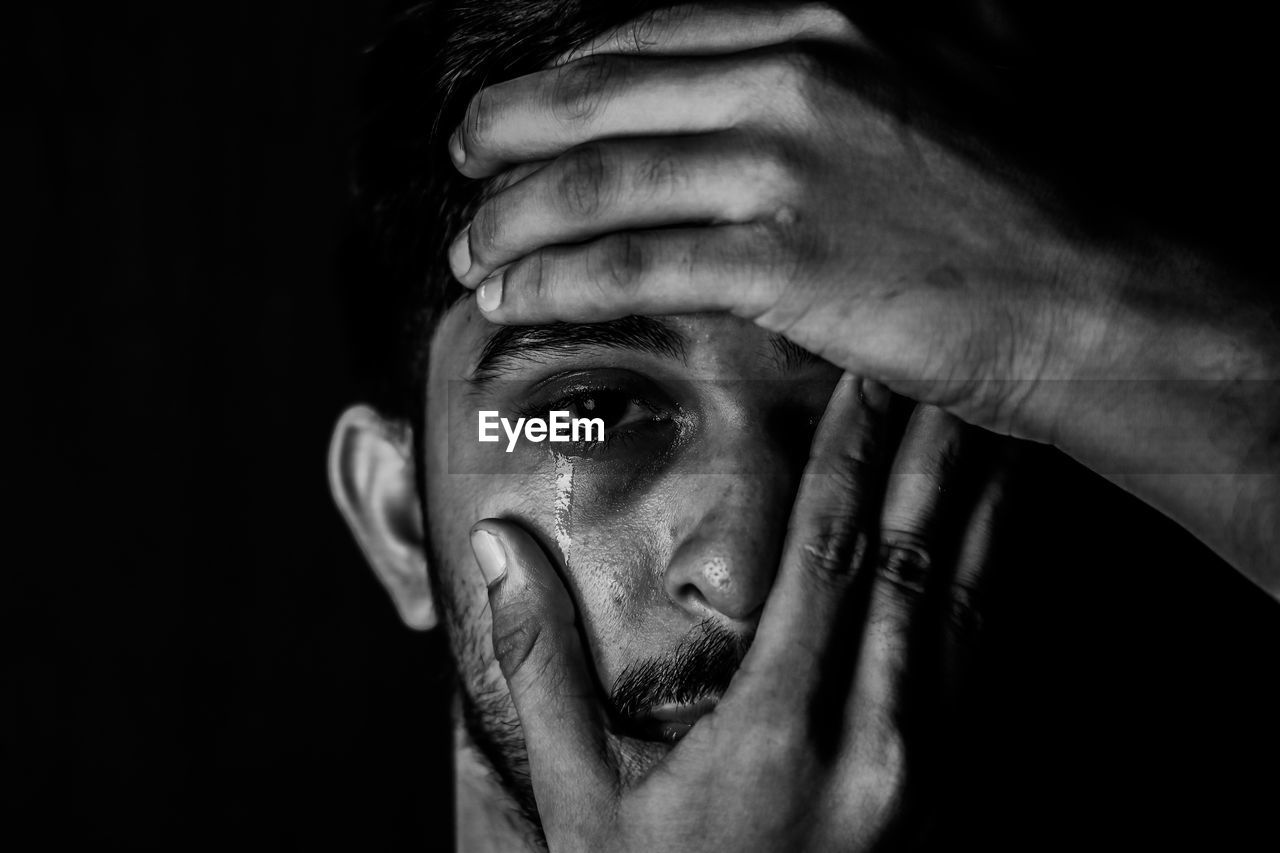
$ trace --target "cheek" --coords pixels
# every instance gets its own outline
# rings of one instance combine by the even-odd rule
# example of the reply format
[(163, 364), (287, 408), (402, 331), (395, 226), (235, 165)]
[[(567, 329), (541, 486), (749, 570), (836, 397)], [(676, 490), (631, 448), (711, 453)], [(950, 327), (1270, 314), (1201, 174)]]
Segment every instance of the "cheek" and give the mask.
[(484, 518), (499, 518), (516, 522), (535, 539), (562, 575), (576, 601), (592, 623), (607, 621), (612, 626), (652, 591), (644, 579), (654, 577), (669, 527), (661, 499), (634, 489), (626, 500), (619, 500), (608, 484), (612, 478), (597, 471), (584, 473), (571, 460), (548, 453), (548, 459), (534, 471), (518, 476), (483, 475), (449, 476), (428, 481), (428, 521), (439, 562), (440, 579), (461, 603), (471, 602), (473, 611), (487, 602), (486, 589), (470, 547), (469, 528)]
[[(449, 406), (427, 411), (427, 432), (423, 448), (426, 525), (430, 535), (432, 567), (442, 595), (441, 610), (449, 628), (450, 639), (461, 675), (474, 687), (492, 690), (503, 684), (492, 649), (487, 590), (470, 545), (470, 530), (479, 520), (495, 517), (517, 521), (534, 535), (550, 518), (539, 506), (549, 485), (549, 474), (516, 454), (494, 456), (475, 440), (474, 424), (456, 416), (462, 406)], [(436, 391), (442, 397), (447, 389)]]
[(488, 623), (486, 587), (470, 546), (470, 529), (478, 521), (488, 518), (501, 518), (518, 522), (546, 547), (545, 531), (550, 529), (551, 517), (547, 509), (546, 476), (507, 477), (496, 475), (446, 476), (427, 479), (427, 523), (431, 533), (437, 576), (444, 591), (456, 608), (474, 613), (484, 611), (483, 618)]
[(536, 533), (533, 523), (537, 506), (527, 478), (513, 479), (492, 475), (451, 476), (445, 475), (427, 478), (427, 525), (431, 535), (433, 567), (443, 599), (441, 603), (442, 616), (447, 622), (451, 647), (460, 676), (470, 696), (498, 696), (506, 693), (505, 683), (492, 650), (492, 627), (486, 586), (470, 546), (469, 532), (474, 523), (484, 518), (497, 517), (520, 521), (526, 530)]
[(651, 655), (689, 628), (675, 619), (663, 588), (663, 569), (671, 552), (671, 486), (655, 476), (637, 476), (633, 466), (600, 465), (549, 452), (529, 461), (531, 468), (519, 474), (450, 475), (428, 469), (427, 485), (428, 522), (439, 565), (435, 566), (446, 600), (444, 609), (468, 680), (486, 681), (498, 672), (492, 653), (486, 588), (470, 548), (469, 530), (478, 520), (493, 517), (515, 521), (535, 538), (558, 569), (576, 604), (591, 657), (601, 682), (608, 686), (627, 663)]
[(637, 474), (633, 466), (603, 464), (563, 458), (555, 459), (554, 537), (566, 578), (578, 606), (588, 644), (602, 684), (609, 685), (628, 663), (654, 655), (687, 629), (665, 595), (664, 571), (672, 551), (673, 486), (657, 476)]
[[(542, 465), (516, 454), (492, 453), (494, 447), (477, 443), (474, 422), (465, 416), (472, 411), (459, 403), (428, 412), (424, 452), (427, 523), (436, 563), (433, 567), (446, 600), (446, 616), (474, 638), (472, 643), (490, 653), (487, 591), (470, 546), (470, 528), (484, 518), (500, 518), (518, 521), (535, 536), (550, 523), (550, 515), (543, 508), (552, 485), (549, 474)], [(436, 389), (440, 399), (455, 391), (451, 382), (450, 387)]]

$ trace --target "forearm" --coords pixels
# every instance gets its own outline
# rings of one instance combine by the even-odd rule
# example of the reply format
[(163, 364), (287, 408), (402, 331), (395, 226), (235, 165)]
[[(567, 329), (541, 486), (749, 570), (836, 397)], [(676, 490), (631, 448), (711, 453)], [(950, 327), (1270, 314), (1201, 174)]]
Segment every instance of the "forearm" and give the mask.
[(1273, 596), (1280, 598), (1280, 384), (1280, 337), (1275, 328), (1278, 306), (1266, 290), (1182, 250), (1166, 250), (1139, 261), (1127, 257), (1089, 265), (1092, 274), (1125, 276), (1125, 284), (1105, 289), (1122, 297), (1091, 314), (1085, 311), (1069, 348), (1068, 368), (1036, 384), (1016, 426), (1018, 432), (1052, 444), (1176, 520)]
[(1280, 537), (1280, 477), (1274, 474), (1185, 475), (1129, 475), (1112, 479), (1181, 524), (1243, 574), (1274, 597), (1280, 599)]

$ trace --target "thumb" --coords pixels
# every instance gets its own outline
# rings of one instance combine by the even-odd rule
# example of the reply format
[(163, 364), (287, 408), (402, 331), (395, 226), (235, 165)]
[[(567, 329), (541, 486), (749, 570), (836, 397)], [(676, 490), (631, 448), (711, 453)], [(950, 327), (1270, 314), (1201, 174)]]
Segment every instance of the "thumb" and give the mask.
[(471, 545), (487, 584), (493, 624), (493, 647), (520, 720), (529, 757), (530, 772), (541, 819), (550, 837), (558, 836), (557, 826), (576, 835), (578, 817), (596, 813), (591, 805), (603, 792), (615, 790), (617, 779), (606, 759), (604, 717), (577, 630), (574, 604), (540, 546), (523, 529), (511, 522), (488, 518), (472, 527)]

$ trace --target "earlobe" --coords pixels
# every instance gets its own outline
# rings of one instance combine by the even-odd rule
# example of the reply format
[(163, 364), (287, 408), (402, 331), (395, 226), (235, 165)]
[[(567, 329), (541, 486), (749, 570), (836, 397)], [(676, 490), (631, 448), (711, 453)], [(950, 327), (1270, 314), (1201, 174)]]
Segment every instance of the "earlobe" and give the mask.
[(330, 487), (336, 503), (372, 568), (390, 595), (405, 625), (418, 630), (428, 630), (437, 624), (437, 611), (428, 575), (423, 524), (414, 476), (411, 432), (400, 423), (388, 421), (368, 406), (354, 406), (343, 412), (335, 426), (330, 444), (328, 464)]

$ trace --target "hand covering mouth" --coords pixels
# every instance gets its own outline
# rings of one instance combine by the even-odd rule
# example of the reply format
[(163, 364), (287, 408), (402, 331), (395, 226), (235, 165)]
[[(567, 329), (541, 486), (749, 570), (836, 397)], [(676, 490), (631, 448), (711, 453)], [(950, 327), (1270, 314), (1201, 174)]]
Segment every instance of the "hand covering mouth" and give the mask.
[(641, 659), (626, 667), (613, 684), (606, 700), (612, 717), (622, 733), (647, 741), (671, 744), (683, 737), (701, 717), (712, 711), (727, 689), (749, 646), (750, 636), (729, 631), (709, 620), (694, 627), (675, 648), (655, 657)]

